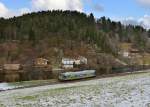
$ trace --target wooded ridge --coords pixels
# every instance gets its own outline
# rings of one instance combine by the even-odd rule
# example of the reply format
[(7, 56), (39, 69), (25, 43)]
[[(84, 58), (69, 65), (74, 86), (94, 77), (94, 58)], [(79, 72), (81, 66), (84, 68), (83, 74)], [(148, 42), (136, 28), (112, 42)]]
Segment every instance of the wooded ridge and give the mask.
[[(35, 13), (25, 14), (25, 15), (8, 19), (1, 18), (0, 21), (0, 63), (13, 62), (13, 63), (18, 62), (27, 62), (29, 63), (28, 59), (35, 57), (50, 57), (54, 60), (59, 57), (66, 56), (70, 54), (84, 54), (85, 50), (87, 50), (91, 47), (96, 51), (113, 55), (117, 56), (119, 48), (119, 44), (123, 42), (132, 43), (134, 47), (140, 50), (148, 52), (150, 51), (150, 43), (149, 39), (150, 35), (150, 30), (147, 30), (140, 26), (135, 26), (131, 25), (125, 26), (120, 23), (122, 22), (115, 22), (110, 20), (109, 18), (103, 17), (95, 19), (92, 13), (89, 15), (75, 11), (64, 11), (59, 10), (55, 11), (43, 11)], [(80, 52), (76, 51), (80, 48)]]

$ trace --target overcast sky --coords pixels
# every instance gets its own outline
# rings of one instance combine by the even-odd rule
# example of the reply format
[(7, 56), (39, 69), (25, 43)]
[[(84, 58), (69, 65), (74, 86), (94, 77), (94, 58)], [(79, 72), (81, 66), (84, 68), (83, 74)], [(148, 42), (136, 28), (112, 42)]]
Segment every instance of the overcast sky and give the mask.
[(21, 15), (25, 13), (36, 11), (45, 10), (52, 10), (56, 9), (69, 10), (76, 10), (82, 12), (89, 13), (93, 13), (97, 19), (98, 17), (105, 16), (110, 18), (113, 20), (122, 21), (122, 23), (127, 24), (139, 24), (145, 27), (146, 28), (150, 28), (150, 0), (0, 0), (0, 17), (4, 17), (8, 18), (9, 17)]

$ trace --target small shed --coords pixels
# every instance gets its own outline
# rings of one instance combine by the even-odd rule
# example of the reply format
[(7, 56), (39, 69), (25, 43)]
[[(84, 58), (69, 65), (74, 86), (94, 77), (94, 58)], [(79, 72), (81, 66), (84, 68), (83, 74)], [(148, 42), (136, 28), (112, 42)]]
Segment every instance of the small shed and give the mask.
[(42, 58), (37, 58), (36, 60), (35, 58), (34, 65), (39, 66), (47, 66), (49, 64), (49, 60)]

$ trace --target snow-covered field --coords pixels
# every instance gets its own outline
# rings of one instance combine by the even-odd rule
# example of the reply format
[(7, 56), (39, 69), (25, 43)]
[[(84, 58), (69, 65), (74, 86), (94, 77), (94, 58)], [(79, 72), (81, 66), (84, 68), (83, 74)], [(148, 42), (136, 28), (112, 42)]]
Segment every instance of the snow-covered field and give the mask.
[(25, 81), (18, 82), (8, 83), (0, 83), (0, 91), (10, 90), (20, 88), (27, 87), (31, 87), (44, 85), (52, 83), (50, 84), (52, 84), (58, 81), (54, 79), (49, 79), (51, 80), (39, 80)]
[(39, 87), (22, 89), (6, 91), (7, 92), (0, 92), (0, 107), (150, 107), (150, 73), (143, 73), (141, 74), (136, 74), (125, 76), (116, 77), (108, 78), (93, 80), (86, 81), (73, 83), (61, 84), (45, 86), (41, 86)]

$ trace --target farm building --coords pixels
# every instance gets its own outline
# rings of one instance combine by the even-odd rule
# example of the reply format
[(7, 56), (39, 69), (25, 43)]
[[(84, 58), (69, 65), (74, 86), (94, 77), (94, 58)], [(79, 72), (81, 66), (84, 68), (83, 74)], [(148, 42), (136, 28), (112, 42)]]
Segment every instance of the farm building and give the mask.
[(38, 58), (34, 61), (34, 65), (37, 66), (47, 66), (49, 64), (49, 60), (42, 58)]

